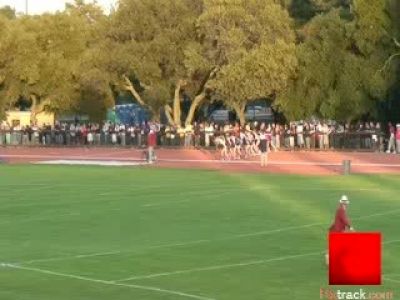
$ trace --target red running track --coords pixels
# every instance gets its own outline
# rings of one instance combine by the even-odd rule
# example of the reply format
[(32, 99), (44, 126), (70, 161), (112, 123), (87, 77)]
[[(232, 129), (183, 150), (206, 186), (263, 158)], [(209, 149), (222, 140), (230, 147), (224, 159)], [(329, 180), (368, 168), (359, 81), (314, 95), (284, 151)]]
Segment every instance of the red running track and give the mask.
[[(150, 167), (181, 168), (193, 168), (219, 170), (226, 172), (259, 172), (309, 175), (333, 175), (342, 173), (342, 160), (352, 160), (352, 173), (363, 173), (367, 174), (378, 173), (400, 174), (400, 155), (380, 153), (336, 152), (278, 152), (269, 154), (269, 165), (264, 168), (260, 167), (257, 158), (244, 161), (220, 161), (215, 152), (203, 150), (168, 149), (156, 149), (158, 162)], [(0, 148), (0, 159), (8, 163), (34, 163), (39, 161), (58, 160), (100, 160), (135, 161), (143, 159), (143, 150), (135, 149), (115, 148), (38, 148), (8, 147), (10, 148)]]

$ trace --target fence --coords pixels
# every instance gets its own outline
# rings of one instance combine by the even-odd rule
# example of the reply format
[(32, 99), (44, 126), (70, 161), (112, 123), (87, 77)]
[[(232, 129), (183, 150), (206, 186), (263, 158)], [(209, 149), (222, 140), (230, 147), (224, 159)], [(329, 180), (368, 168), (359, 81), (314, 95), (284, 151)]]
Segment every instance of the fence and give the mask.
[[(135, 133), (123, 132), (91, 132), (84, 134), (77, 132), (49, 130), (31, 132), (15, 131), (0, 131), (0, 146), (52, 146), (57, 147), (68, 146), (72, 147), (81, 146), (110, 146), (133, 147), (144, 147), (147, 143), (147, 134), (140, 132)], [(273, 137), (272, 143), (276, 145), (281, 149), (296, 149), (300, 148), (311, 149), (359, 150), (360, 151), (384, 151), (387, 140), (383, 134), (360, 132), (349, 132), (347, 133), (334, 133), (327, 136), (320, 135), (304, 136), (300, 137), (305, 143), (299, 143), (299, 136), (278, 135)], [(157, 141), (159, 146), (168, 147), (182, 147), (186, 145), (197, 147), (213, 147), (213, 140), (214, 134), (208, 134), (204, 132), (195, 135), (191, 134), (164, 133), (159, 132)]]

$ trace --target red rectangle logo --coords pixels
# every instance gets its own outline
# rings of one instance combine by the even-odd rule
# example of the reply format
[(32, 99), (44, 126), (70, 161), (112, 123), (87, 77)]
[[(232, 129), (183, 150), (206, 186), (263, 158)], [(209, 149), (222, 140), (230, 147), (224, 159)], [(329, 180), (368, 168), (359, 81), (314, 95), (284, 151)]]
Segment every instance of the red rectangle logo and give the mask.
[(329, 233), (329, 285), (381, 285), (382, 279), (381, 273), (382, 259), (381, 255), (382, 243), (381, 233)]

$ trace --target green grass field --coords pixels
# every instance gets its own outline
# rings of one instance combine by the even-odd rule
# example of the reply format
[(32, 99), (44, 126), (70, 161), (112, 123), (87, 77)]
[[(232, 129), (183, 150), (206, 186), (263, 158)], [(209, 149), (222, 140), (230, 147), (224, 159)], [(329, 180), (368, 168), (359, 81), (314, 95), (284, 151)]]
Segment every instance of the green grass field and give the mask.
[(400, 198), (400, 176), (388, 176), (312, 177), (221, 173), (215, 171), (86, 167), (29, 166), (12, 166), (2, 165), (0, 169), (1, 218), (0, 223), (0, 262), (13, 266), (0, 266), (0, 300), (47, 300), (218, 299), (224, 300), (283, 299), (310, 300), (319, 298), (320, 287), (328, 287), (323, 255), (326, 247), (326, 231), (331, 222), (340, 196), (345, 192), (352, 201), (349, 212), (357, 231), (382, 231), (384, 235), (384, 274), (392, 281), (385, 281), (383, 286), (365, 288), (376, 291), (394, 291), (396, 299), (400, 299)]

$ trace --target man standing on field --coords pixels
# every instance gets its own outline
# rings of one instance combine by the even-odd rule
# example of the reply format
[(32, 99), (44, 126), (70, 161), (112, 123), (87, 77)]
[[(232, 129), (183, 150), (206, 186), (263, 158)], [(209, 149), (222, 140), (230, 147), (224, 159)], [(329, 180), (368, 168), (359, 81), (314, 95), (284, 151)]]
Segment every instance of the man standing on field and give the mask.
[(155, 126), (151, 126), (148, 136), (147, 142), (148, 144), (148, 163), (153, 163), (155, 159), (155, 156), (154, 149), (157, 143), (157, 137), (156, 130)]
[[(339, 201), (339, 205), (336, 212), (334, 223), (330, 226), (329, 231), (330, 232), (343, 232), (352, 231), (354, 230), (349, 219), (347, 215), (347, 208), (350, 202), (347, 196), (343, 195)], [(329, 263), (329, 254), (326, 254), (326, 264), (328, 267)]]

